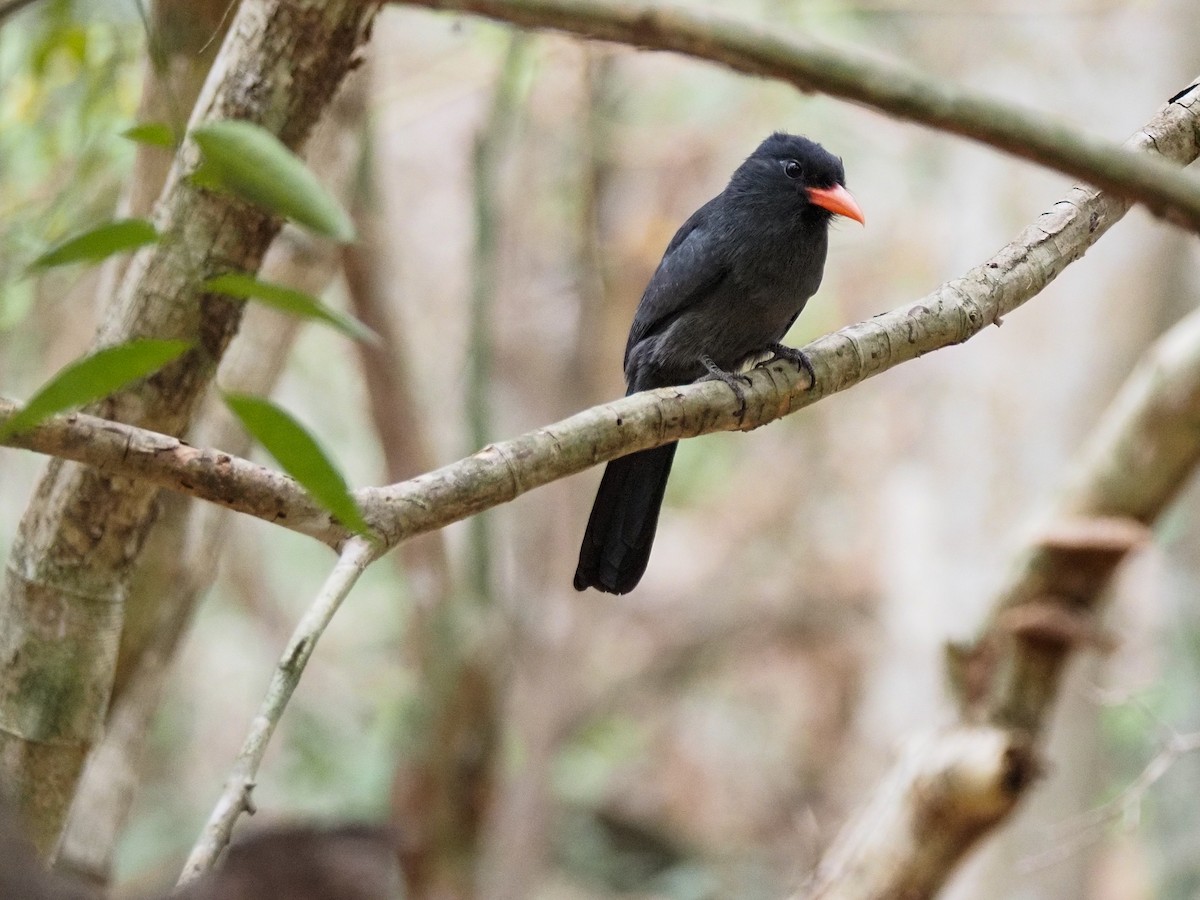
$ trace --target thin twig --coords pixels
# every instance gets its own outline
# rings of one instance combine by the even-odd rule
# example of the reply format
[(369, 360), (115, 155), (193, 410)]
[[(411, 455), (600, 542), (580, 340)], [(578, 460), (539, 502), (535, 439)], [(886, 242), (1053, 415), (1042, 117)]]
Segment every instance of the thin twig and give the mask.
[(264, 699), (254, 719), (220, 797), (187, 861), (179, 880), (179, 886), (192, 880), (213, 866), (222, 850), (228, 845), (234, 825), (242, 812), (253, 812), (251, 792), (267, 746), (319, 638), (344, 599), (368, 565), (379, 556), (379, 547), (363, 538), (356, 537), (349, 540), (319, 593), (298, 624), (277, 666)]
[(1018, 868), (1024, 873), (1033, 872), (1061, 862), (1096, 842), (1100, 837), (1104, 827), (1119, 820), (1128, 827), (1134, 827), (1140, 819), (1142, 803), (1147, 793), (1183, 756), (1200, 751), (1200, 732), (1173, 734), (1131, 783), (1114, 798), (1058, 826), (1052, 846), (1021, 861)]
[[(1200, 230), (1200, 181), (1158, 160), (1135, 156), (1108, 141), (1069, 127), (1056, 117), (962, 89), (902, 64), (886, 62), (852, 49), (828, 45), (770, 25), (731, 18), (709, 11), (654, 2), (622, 0), (395, 0), (403, 4), (479, 15), (526, 27), (557, 29), (590, 38), (677, 52), (723, 64), (735, 70), (789, 82), (801, 90), (820, 92), (871, 107), (899, 119), (912, 121), (974, 140), (1064, 173), (1147, 206), (1152, 211), (1192, 230)], [(1195, 102), (1195, 91), (1186, 102)]]

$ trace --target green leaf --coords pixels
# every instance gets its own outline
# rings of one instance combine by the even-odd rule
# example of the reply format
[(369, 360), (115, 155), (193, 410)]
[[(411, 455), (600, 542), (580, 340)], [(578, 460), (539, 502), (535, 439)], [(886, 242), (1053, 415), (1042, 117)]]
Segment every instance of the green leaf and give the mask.
[(234, 120), (225, 120), (202, 125), (192, 131), (192, 136), (203, 153), (202, 182), (207, 186), (216, 181), (227, 190), (262, 208), (290, 219), (320, 234), (345, 243), (354, 240), (354, 228), (349, 216), (301, 160), (268, 131), (250, 122)]
[(173, 129), (167, 124), (160, 122), (149, 122), (133, 126), (120, 133), (122, 137), (137, 143), (169, 149), (173, 149), (176, 145), (176, 138)]
[(95, 262), (116, 254), (129, 251), (157, 241), (160, 237), (151, 223), (142, 219), (127, 219), (110, 222), (68, 239), (40, 256), (29, 265), (31, 270), (48, 268), (78, 262)]
[(193, 346), (187, 341), (142, 339), (102, 349), (67, 365), (38, 391), (16, 414), (0, 427), (0, 440), (4, 440), (16, 433), (30, 429), (54, 413), (105, 397), (122, 387), (158, 370)]
[(246, 273), (231, 272), (206, 280), (203, 286), (211, 291), (242, 299), (252, 299), (288, 313), (328, 324), (354, 339), (379, 343), (379, 336), (357, 318), (330, 308), (309, 294), (278, 284), (260, 280)]
[(297, 482), (308, 491), (316, 502), (333, 514), (341, 523), (361, 534), (370, 534), (370, 529), (350, 494), (343, 476), (310, 433), (287, 412), (264, 398), (243, 394), (225, 394), (225, 402), (251, 434)]
[(195, 187), (207, 190), (225, 192), (228, 188), (216, 170), (206, 162), (202, 161), (188, 178)]

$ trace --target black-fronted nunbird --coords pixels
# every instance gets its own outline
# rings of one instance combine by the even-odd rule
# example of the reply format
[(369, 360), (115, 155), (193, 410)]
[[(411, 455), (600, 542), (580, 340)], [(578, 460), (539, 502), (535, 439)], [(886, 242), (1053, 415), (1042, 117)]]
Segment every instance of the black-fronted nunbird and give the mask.
[[(697, 210), (675, 234), (640, 300), (628, 338), (623, 362), (628, 393), (689, 383), (707, 375), (725, 381), (742, 398), (734, 372), (747, 361), (767, 352), (793, 361), (814, 375), (802, 352), (779, 344), (821, 282), (826, 257), (828, 224), (836, 214), (864, 223), (863, 213), (845, 187), (842, 161), (806, 138), (778, 132), (769, 137), (738, 167), (724, 191)], [(673, 443), (612, 460), (605, 470), (587, 526), (574, 579), (576, 590), (592, 587), (618, 595), (632, 590), (645, 572), (676, 447)]]

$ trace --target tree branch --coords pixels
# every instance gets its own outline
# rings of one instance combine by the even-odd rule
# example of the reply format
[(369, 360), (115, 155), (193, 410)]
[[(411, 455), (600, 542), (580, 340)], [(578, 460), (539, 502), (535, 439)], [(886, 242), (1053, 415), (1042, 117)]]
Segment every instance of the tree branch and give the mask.
[[(414, 479), (359, 494), (390, 543), (460, 519), (513, 498), (526, 491), (620, 455), (708, 432), (756, 428), (926, 353), (966, 341), (1036, 295), (1115, 223), (1129, 207), (1122, 201), (1087, 187), (1076, 187), (988, 261), (915, 302), (822, 337), (805, 348), (818, 376), (814, 390), (790, 363), (774, 363), (751, 372), (745, 417), (738, 418), (738, 404), (726, 386), (712, 382), (638, 394), (596, 407), (513, 440), (495, 444), (466, 459)], [(1200, 154), (1200, 104), (1189, 108), (1171, 103), (1128, 143), (1130, 147), (1188, 163)]]
[[(81, 413), (53, 417), (32, 430), (6, 441), (13, 446), (87, 464), (104, 473), (138, 480), (152, 486), (166, 488), (285, 526), (335, 547), (350, 534), (330, 519), (330, 515), (315, 504), (295, 481), (282, 473), (218, 450), (193, 448), (178, 438)], [(0, 422), (5, 420), (20, 407), (11, 401), (0, 398)]]
[(368, 565), (378, 557), (379, 547), (362, 538), (354, 537), (347, 542), (338, 561), (315, 599), (298, 624), (277, 666), (266, 696), (255, 717), (222, 793), (187, 861), (179, 880), (180, 887), (214, 866), (220, 853), (229, 842), (234, 824), (243, 811), (254, 812), (250, 795), (270, 738), (300, 678), (318, 640), (342, 602)]
[[(18, 799), (36, 845), (47, 855), (54, 847), (83, 762), (104, 721), (112, 685), (127, 587), (156, 514), (156, 490), (137, 480), (124, 480), (54, 459), (39, 482), (21, 523), (0, 587), (0, 776)], [(94, 345), (106, 346), (141, 337), (184, 339), (193, 347), (174, 363), (88, 409), (104, 417), (171, 434), (183, 433), (240, 321), (242, 302), (204, 291), (205, 278), (231, 268), (254, 272), (279, 226), (279, 218), (226, 194), (203, 189), (191, 181), (199, 150), (186, 142), (177, 154), (153, 217), (161, 240), (135, 253)], [(377, 0), (328, 0), (319, 4), (289, 0), (242, 1), (192, 114), (191, 124), (230, 117), (265, 125), (291, 148), (299, 148), (355, 59), (379, 4)], [(54, 610), (54, 625), (47, 628), (46, 610)]]
[[(705, 432), (755, 428), (927, 352), (967, 340), (1038, 293), (1126, 212), (1126, 202), (1079, 186), (991, 260), (916, 302), (824, 337), (807, 348), (819, 376), (815, 390), (789, 364), (777, 363), (753, 372), (745, 416), (738, 418), (736, 401), (723, 385), (712, 383), (665, 389), (600, 406), (519, 438), (486, 448), (472, 457), (403, 483), (358, 492), (366, 514), (392, 545), (509, 500), (530, 489), (623, 454)], [(242, 508), (246, 497), (258, 497), (244, 510), (341, 546), (347, 534), (309, 501), (290, 479), (218, 452), (199, 450), (148, 431), (79, 415), (55, 419), (12, 443), (110, 466), (113, 471)], [(992, 689), (963, 695), (970, 734), (939, 743), (947, 773), (964, 763), (944, 746), (969, 748), (969, 772), (993, 772), (1002, 795), (1014, 801), (1032, 771), (1027, 757), (1028, 737), (1052, 698), (1057, 675), (1079, 629), (1068, 611), (1056, 617), (1053, 608), (1048, 616), (1026, 618), (1020, 626), (999, 614), (981, 649), (990, 652), (994, 641), (1013, 646), (1011, 670)], [(1186, 164), (1200, 153), (1200, 107), (1173, 102), (1130, 142), (1133, 147)], [(1058, 536), (1040, 545), (1037, 554), (1065, 555), (1064, 571), (1099, 552), (1108, 572), (1130, 543), (1107, 541), (1093, 529)], [(984, 813), (971, 814), (938, 849), (940, 864), (926, 870), (943, 879), (953, 862), (1012, 804), (992, 803)], [(223, 810), (214, 811), (215, 855), (245, 799), (245, 779), (228, 787)], [(1004, 606), (1026, 614), (1061, 604), (1043, 580), (1033, 603), (1023, 581), (1008, 594)], [(950, 785), (948, 797), (956, 797), (955, 778), (930, 780), (930, 769), (917, 766), (925, 784)], [(358, 541), (350, 541), (343, 558), (370, 560)], [(245, 767), (255, 771), (262, 753), (248, 741)], [(273, 688), (267, 704), (276, 716), (287, 699)], [(978, 767), (982, 747), (997, 748), (993, 766)], [(1073, 494), (1085, 515), (1094, 515), (1086, 489)], [(339, 600), (337, 586), (321, 595), (330, 615)], [(937, 799), (937, 793), (922, 788), (915, 796)], [(859, 849), (836, 859), (862, 860)], [(256, 734), (274, 726), (256, 721)], [(945, 811), (940, 800), (931, 812)]]
[[(213, 504), (196, 504), (179, 494), (162, 498), (160, 514), (129, 590), (111, 700), (103, 736), (91, 753), (77, 789), (59, 848), (56, 869), (73, 873), (100, 887), (111, 882), (114, 856), (142, 777), (144, 750), (175, 654), (199, 604), (216, 578), (220, 553), (230, 534), (228, 511)], [(261, 304), (249, 304), (238, 332), (221, 362), (218, 378), (224, 390), (270, 395), (305, 321)], [(359, 156), (365, 101), (363, 78), (350, 75), (316, 129), (305, 151), (311, 169), (346, 202), (355, 162)], [(292, 226), (285, 226), (265, 257), (258, 276), (320, 297), (337, 274), (340, 247)], [(210, 396), (190, 433), (193, 442), (246, 455), (254, 442), (238, 420), (218, 398)], [(176, 2), (158, 4), (184, 14), (193, 8)]]
[[(584, 37), (677, 52), (723, 64), (737, 71), (787, 81), (803, 91), (817, 91), (874, 108), (899, 119), (912, 121), (978, 141), (1074, 177), (1148, 207), (1153, 212), (1194, 231), (1200, 231), (1200, 181), (1154, 159), (1129, 154), (1108, 141), (1065, 126), (1054, 117), (964, 90), (901, 64), (885, 62), (849, 48), (835, 47), (772, 27), (725, 17), (708, 11), (632, 0), (395, 0), (403, 4), (475, 14), (525, 27), (558, 29)], [(1183, 103), (1195, 103), (1197, 92), (1172, 98)]]
[[(1077, 186), (992, 258), (917, 301), (824, 336), (804, 348), (818, 373), (815, 389), (790, 363), (776, 362), (750, 372), (745, 414), (739, 418), (737, 401), (725, 385), (710, 382), (646, 392), (595, 407), (514, 439), (488, 446), (472, 456), (398, 484), (356, 491), (356, 500), (389, 547), (512, 500), (523, 493), (621, 455), (673, 441), (718, 431), (749, 430), (764, 425), (928, 352), (964, 342), (1037, 295), (1127, 212), (1127, 203), (1091, 188)], [(191, 448), (175, 440), (80, 414), (58, 417), (8, 443), (89, 462), (263, 518), (336, 546), (349, 536), (285, 476), (216, 451)], [(1126, 146), (1184, 164), (1200, 156), (1200, 106), (1171, 103), (1128, 142)], [(0, 421), (14, 408), (0, 404)]]
[[(1193, 313), (1159, 340), (1117, 396), (1079, 456), (1069, 485), (1046, 513), (1036, 539), (1019, 557), (1008, 583), (999, 593), (987, 628), (974, 646), (951, 653), (951, 679), (959, 693), (961, 723), (903, 758), (876, 791), (870, 804), (843, 829), (820, 865), (813, 883), (801, 896), (815, 898), (931, 897), (978, 839), (1006, 819), (1041, 767), (1033, 754), (1071, 653), (1107, 640), (1094, 622), (1098, 605), (1116, 567), (1144, 539), (1147, 530), (1200, 463), (1200, 313)], [(985, 754), (970, 754), (983, 778), (979, 784), (964, 784), (952, 774), (964, 765), (964, 736), (987, 734)]]

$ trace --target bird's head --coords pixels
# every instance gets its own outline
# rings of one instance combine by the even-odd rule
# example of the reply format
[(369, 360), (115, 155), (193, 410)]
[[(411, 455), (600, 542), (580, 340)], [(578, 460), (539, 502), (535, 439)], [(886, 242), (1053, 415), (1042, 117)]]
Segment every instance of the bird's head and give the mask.
[(830, 217), (837, 214), (865, 224), (865, 218), (857, 203), (844, 185), (845, 179), (842, 161), (818, 144), (806, 138), (777, 131), (762, 142), (734, 174), (730, 185), (736, 192), (774, 198), (797, 198), (806, 210)]

